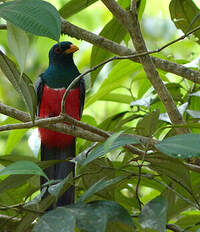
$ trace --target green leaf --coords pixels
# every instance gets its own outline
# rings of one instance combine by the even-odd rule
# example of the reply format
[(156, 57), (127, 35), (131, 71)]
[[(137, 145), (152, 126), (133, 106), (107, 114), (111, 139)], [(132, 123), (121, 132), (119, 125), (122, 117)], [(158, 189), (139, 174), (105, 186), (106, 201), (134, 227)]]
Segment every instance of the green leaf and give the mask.
[[(197, 228), (199, 228), (200, 217), (199, 213), (195, 212), (194, 213), (193, 215), (191, 211), (191, 214), (182, 215), (176, 222), (176, 225), (180, 226), (181, 228), (185, 228), (190, 226), (193, 225), (194, 229)], [(192, 230), (196, 232), (198, 231), (194, 230)], [(197, 227), (194, 226), (196, 225)]]
[[(130, 144), (137, 144), (141, 142), (135, 137), (134, 136), (122, 135), (123, 136), (119, 136), (110, 147), (108, 151), (109, 152), (119, 147), (124, 146)], [(78, 162), (83, 166), (85, 166), (86, 165), (97, 158), (105, 154), (106, 154), (104, 148), (104, 143), (95, 148), (92, 152), (90, 152), (86, 159), (82, 160), (83, 159), (79, 159), (79, 156), (74, 160)]]
[(191, 117), (196, 118), (200, 118), (200, 111), (192, 110), (188, 110), (190, 109), (186, 110), (186, 111)]
[(28, 50), (29, 46), (29, 42), (28, 37), (24, 31), (19, 28), (8, 22), (7, 25), (7, 34), (8, 46), (14, 55), (19, 65), (21, 74), (24, 72), (25, 64)]
[(1, 17), (19, 27), (24, 30), (37, 35), (44, 36), (51, 38), (58, 41), (61, 33), (61, 22), (59, 14), (55, 7), (51, 4), (45, 1), (37, 0), (14, 0), (16, 1), (7, 2), (0, 5), (0, 17)]
[(139, 3), (138, 16), (139, 20), (141, 20), (143, 13), (145, 9), (146, 4), (146, 0), (140, 0)]
[(39, 194), (31, 200), (26, 203), (25, 203), (24, 207), (25, 207), (38, 204), (41, 200), (44, 195), (45, 195), (47, 188), (46, 186), (45, 188), (43, 188), (40, 192), (40, 194)]
[[(87, 172), (88, 174), (87, 175), (83, 175), (82, 179), (84, 190), (86, 191), (92, 186), (97, 183), (100, 179), (105, 178), (104, 180), (107, 180), (112, 179), (116, 177), (116, 172), (114, 168), (113, 167), (112, 162), (104, 157), (100, 158), (99, 158), (93, 161), (83, 168), (79, 169), (81, 171), (80, 174), (85, 173)], [(95, 194), (94, 198), (97, 196), (99, 196), (104, 199), (109, 200), (114, 200), (115, 198), (115, 184), (113, 187), (113, 185), (109, 187), (106, 187), (108, 188), (102, 190)]]
[[(185, 103), (180, 106), (178, 106), (178, 109), (181, 115), (183, 115), (186, 110), (188, 106), (188, 103), (187, 102)], [(167, 122), (171, 123), (171, 121), (167, 113), (162, 113), (161, 115), (160, 113), (159, 119)]]
[(68, 2), (59, 10), (60, 15), (64, 18), (68, 18), (73, 15), (86, 8), (96, 2), (98, 0), (72, 0)]
[(61, 193), (60, 192), (65, 184), (68, 182), (69, 184), (69, 188), (71, 185), (72, 180), (73, 182), (72, 177), (72, 175), (68, 174), (68, 176), (57, 184), (53, 185), (48, 188), (48, 192), (52, 195), (56, 197), (59, 197), (57, 196)]
[(32, 177), (31, 175), (11, 175), (7, 177), (7, 178), (0, 182), (0, 194), (7, 191), (11, 189), (16, 189), (18, 187), (23, 185), (29, 181)]
[(88, 98), (87, 102), (86, 100), (85, 108), (92, 104), (106, 95), (115, 89), (121, 87), (122, 83), (127, 79), (132, 76), (133, 76), (140, 66), (140, 65), (133, 62), (129, 60), (121, 60), (115, 65), (111, 71), (108, 76), (103, 82), (98, 90), (95, 94)]
[[(199, 26), (199, 20), (194, 20), (199, 14), (199, 10), (198, 8), (193, 1), (189, 0), (172, 0), (170, 3), (169, 7), (171, 16), (172, 19), (177, 28), (182, 30), (185, 34), (186, 33), (189, 31), (187, 30), (191, 30)], [(200, 32), (199, 30), (193, 33), (199, 40), (197, 41), (199, 44), (200, 39)]]
[[(100, 33), (99, 35), (111, 40), (117, 43), (120, 43), (123, 39), (125, 36), (127, 32), (124, 27), (120, 24), (116, 18), (113, 18), (108, 22)], [(108, 52), (108, 51), (103, 49), (99, 47), (93, 46), (91, 56), (90, 62), (90, 66), (93, 67), (98, 64), (102, 62), (112, 56), (112, 53)], [(91, 73), (91, 84), (93, 85), (99, 72), (100, 72), (103, 67), (103, 66)]]
[(195, 96), (200, 97), (200, 91), (195, 92), (188, 95), (190, 96)]
[(187, 189), (190, 189), (191, 191), (191, 185), (190, 174), (184, 163), (181, 162), (181, 160), (172, 158), (164, 155), (164, 154), (155, 153), (155, 155), (152, 155), (145, 158), (145, 160), (150, 162), (150, 168), (154, 170), (160, 174), (165, 177), (169, 177), (171, 181), (174, 180), (175, 180)]
[(199, 144), (200, 139), (200, 135), (198, 134), (182, 134), (184, 135), (179, 135), (175, 136), (165, 139), (162, 141), (157, 143), (155, 146), (160, 152), (162, 152), (167, 155), (177, 158), (182, 158), (199, 157), (200, 155), (200, 142)]
[(6, 145), (5, 152), (4, 150), (5, 154), (10, 154), (15, 147), (17, 143), (21, 140), (26, 133), (28, 129), (22, 129), (20, 130), (14, 130), (10, 131), (8, 139)]
[(110, 93), (106, 95), (99, 99), (99, 100), (108, 101), (120, 103), (130, 104), (130, 103), (133, 99), (130, 95), (122, 94), (114, 93)]
[[(32, 120), (34, 120), (36, 112), (36, 108), (37, 102), (36, 93), (32, 82), (29, 78), (29, 77), (24, 74), (21, 77), (20, 74), (16, 68), (15, 64), (4, 54), (0, 51), (0, 67), (2, 71), (14, 87), (23, 98), (28, 108), (31, 115)], [(1, 8), (1, 4), (0, 6)]]
[(41, 217), (39, 218), (38, 222), (34, 227), (34, 232), (42, 232), (40, 231), (47, 232), (74, 232), (75, 226), (75, 217), (69, 209), (63, 207), (59, 207), (54, 210), (52, 210), (47, 213)]
[(153, 112), (149, 113), (144, 116), (142, 120), (139, 121), (136, 128), (139, 135), (146, 136), (148, 137), (153, 135), (154, 132), (158, 129), (159, 125), (159, 117), (160, 111), (158, 109)]
[(150, 95), (150, 96), (139, 99), (135, 101), (132, 101), (130, 104), (131, 107), (136, 106), (143, 106), (147, 108), (149, 108), (153, 97), (153, 95)]
[(128, 111), (125, 111), (118, 113), (108, 117), (104, 120), (98, 125), (98, 128), (100, 128), (107, 131), (107, 130), (112, 131), (117, 131), (115, 130), (120, 129), (119, 126), (119, 125), (124, 117), (130, 112)]
[(161, 197), (156, 197), (144, 206), (141, 213), (139, 217), (139, 219), (140, 223), (143, 229), (148, 228), (157, 230), (160, 232), (164, 232), (166, 231), (167, 215), (167, 201), (165, 198)]
[(106, 140), (104, 143), (104, 149), (105, 153), (109, 152), (110, 149), (115, 140), (124, 132), (122, 131), (118, 132), (113, 134), (107, 139)]
[(107, 223), (112, 223), (127, 225), (125, 226), (129, 227), (129, 232), (133, 231), (133, 228), (135, 228), (134, 223), (131, 217), (125, 209), (120, 205), (116, 202), (112, 201), (106, 201), (103, 200), (99, 201), (95, 201), (88, 204), (87, 205), (83, 204), (79, 206), (78, 204), (73, 208), (69, 208), (72, 210), (80, 212), (77, 216), (78, 223), (77, 221), (78, 228), (85, 230), (89, 232), (104, 232), (106, 228)]
[[(122, 206), (117, 203), (113, 201), (95, 201), (88, 204), (83, 204), (85, 203), (80, 204), (70, 205), (66, 207), (58, 208), (49, 212), (40, 218), (37, 225), (33, 228), (35, 232), (44, 231), (53, 231), (49, 229), (54, 227), (54, 231), (60, 231), (58, 232), (65, 231), (70, 231), (72, 230), (67, 230), (63, 219), (62, 220), (61, 215), (58, 219), (54, 219), (54, 214), (57, 215), (58, 209), (62, 209), (63, 218), (69, 215), (68, 213), (70, 213), (72, 221), (72, 227), (74, 232), (74, 217), (76, 221), (76, 226), (81, 230), (89, 232), (105, 232), (106, 230), (107, 223), (114, 223), (118, 225), (122, 225), (127, 228), (129, 228), (128, 232), (132, 232), (135, 227), (134, 223), (131, 217), (128, 213)], [(68, 224), (71, 225), (69, 220), (67, 220)], [(61, 225), (64, 228), (61, 231)], [(126, 229), (122, 231), (127, 231)], [(59, 228), (59, 230), (55, 229)]]
[(13, 163), (17, 161), (22, 161), (26, 160), (34, 162), (36, 162), (39, 160), (31, 156), (15, 155), (3, 155), (1, 156), (0, 157), (0, 164), (2, 164), (4, 166), (8, 166), (8, 165)]
[(11, 164), (2, 170), (0, 171), (0, 175), (12, 175), (17, 174), (15, 175), (22, 174), (28, 174), (39, 175), (45, 177), (48, 181), (48, 178), (41, 168), (38, 165), (31, 161), (18, 161), (16, 162)]
[(100, 191), (109, 186), (117, 183), (126, 178), (128, 177), (125, 176), (120, 176), (109, 180), (105, 180), (105, 178), (103, 178), (93, 185), (79, 198), (78, 202), (82, 202), (86, 200), (94, 194)]

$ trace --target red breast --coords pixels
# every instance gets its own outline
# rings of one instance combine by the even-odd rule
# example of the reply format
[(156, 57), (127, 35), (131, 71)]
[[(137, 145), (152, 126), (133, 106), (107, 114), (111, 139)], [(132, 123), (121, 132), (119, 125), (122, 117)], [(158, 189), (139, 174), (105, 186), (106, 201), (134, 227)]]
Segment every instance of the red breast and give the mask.
[[(60, 114), (61, 108), (61, 103), (65, 90), (64, 88), (60, 89), (52, 89), (45, 85), (43, 91), (41, 101), (39, 116), (44, 118), (47, 117), (52, 117), (57, 116)], [(40, 135), (42, 143), (49, 147), (53, 147), (64, 148), (68, 146), (73, 142), (74, 138), (73, 136), (57, 132), (42, 128), (39, 128)], [(68, 94), (66, 99), (65, 108), (66, 113), (72, 117), (78, 120), (80, 120), (80, 89), (78, 86), (76, 89), (72, 89)]]

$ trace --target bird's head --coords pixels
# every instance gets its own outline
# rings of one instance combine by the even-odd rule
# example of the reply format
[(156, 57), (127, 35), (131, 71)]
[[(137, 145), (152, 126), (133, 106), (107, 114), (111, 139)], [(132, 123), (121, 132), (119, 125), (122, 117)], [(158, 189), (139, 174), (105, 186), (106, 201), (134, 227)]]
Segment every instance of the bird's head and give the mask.
[(68, 62), (73, 61), (73, 53), (80, 49), (69, 41), (65, 41), (54, 45), (50, 50), (49, 53), (49, 63), (52, 64), (60, 64)]

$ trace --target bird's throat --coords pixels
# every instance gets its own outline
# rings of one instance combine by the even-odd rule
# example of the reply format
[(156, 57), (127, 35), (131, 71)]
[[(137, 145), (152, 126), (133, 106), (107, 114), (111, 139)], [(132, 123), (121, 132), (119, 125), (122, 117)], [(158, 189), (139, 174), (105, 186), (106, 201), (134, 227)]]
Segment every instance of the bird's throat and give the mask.
[(46, 71), (43, 75), (43, 77), (45, 84), (51, 88), (55, 88), (53, 89), (60, 88), (67, 88), (74, 79), (80, 74), (78, 70), (75, 65), (50, 65)]

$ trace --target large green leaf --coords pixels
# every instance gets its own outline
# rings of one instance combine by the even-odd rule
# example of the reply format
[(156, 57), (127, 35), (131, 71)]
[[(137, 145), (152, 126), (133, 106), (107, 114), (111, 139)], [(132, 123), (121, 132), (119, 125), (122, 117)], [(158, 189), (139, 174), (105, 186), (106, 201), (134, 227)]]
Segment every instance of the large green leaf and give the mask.
[(109, 186), (117, 183), (126, 178), (128, 177), (125, 176), (120, 176), (109, 180), (105, 180), (105, 178), (103, 178), (93, 185), (80, 197), (78, 202), (81, 202), (86, 200), (94, 194), (100, 191)]
[(147, 156), (146, 156), (145, 160), (150, 162), (151, 163), (150, 165), (151, 169), (155, 170), (156, 171), (164, 177), (169, 177), (171, 181), (172, 180), (176, 180), (176, 181), (187, 189), (191, 190), (191, 185), (190, 174), (184, 163), (181, 162), (181, 160), (172, 158), (164, 155), (165, 154), (161, 154), (157, 153), (155, 155)]
[(144, 136), (151, 137), (153, 134), (158, 128), (160, 123), (159, 120), (159, 115), (160, 113), (158, 109), (155, 111), (145, 115), (138, 123), (137, 126), (137, 133)]
[(10, 131), (8, 139), (6, 145), (5, 152), (4, 150), (5, 154), (10, 154), (15, 147), (17, 143), (21, 140), (26, 133), (28, 129), (23, 129), (21, 130), (14, 130)]
[(23, 185), (29, 181), (32, 177), (32, 175), (11, 175), (7, 177), (7, 178), (0, 182), (0, 194), (7, 191), (11, 189), (16, 189), (18, 187)]
[[(14, 87), (23, 98), (28, 108), (32, 118), (32, 120), (34, 120), (36, 111), (36, 106), (37, 102), (36, 93), (32, 82), (29, 78), (29, 77), (24, 74), (23, 73), (22, 77), (16, 68), (15, 64), (4, 54), (0, 51), (0, 67), (3, 72), (8, 79)], [(0, 6), (1, 8), (1, 4)]]
[(8, 22), (7, 25), (7, 34), (8, 46), (14, 55), (19, 65), (21, 74), (24, 72), (25, 64), (28, 50), (29, 46), (29, 42), (28, 37), (24, 31), (19, 28)]
[[(200, 25), (199, 20), (195, 20), (196, 17), (199, 16), (199, 10), (192, 0), (171, 0), (169, 8), (170, 10), (171, 17), (177, 28), (182, 30), (185, 33), (189, 32), (187, 31), (193, 29)], [(199, 43), (200, 40), (200, 32), (199, 30), (194, 33), (197, 38), (199, 39), (197, 42)]]
[[(124, 27), (120, 24), (116, 18), (113, 18), (113, 19), (109, 21), (100, 33), (99, 35), (118, 43), (120, 43), (123, 39), (125, 36), (127, 32)], [(91, 56), (90, 62), (90, 66), (93, 67), (98, 64), (112, 56), (111, 55), (113, 54), (99, 47), (93, 46)], [(98, 74), (101, 70), (104, 67), (101, 67), (91, 73), (91, 80), (92, 86), (95, 81)]]
[(0, 156), (0, 164), (2, 164), (4, 166), (8, 166), (8, 165), (13, 163), (17, 161), (24, 161), (24, 160), (36, 162), (38, 161), (37, 159), (31, 156), (20, 155), (16, 155), (17, 154), (13, 155), (4, 155)]
[(40, 231), (47, 232), (74, 232), (75, 226), (75, 217), (70, 211), (70, 210), (63, 207), (59, 207), (54, 210), (50, 211), (46, 214), (40, 218), (38, 222), (34, 228), (34, 232), (42, 232)]
[(132, 218), (124, 208), (116, 202), (112, 201), (95, 201), (86, 205), (82, 205), (79, 209), (77, 204), (77, 209), (75, 207), (74, 210), (80, 210), (78, 211), (81, 212), (77, 215), (78, 219), (77, 224), (79, 228), (85, 230), (89, 232), (104, 232), (106, 228), (107, 223), (112, 223), (127, 225), (125, 226), (129, 227), (129, 232), (133, 231), (133, 228), (135, 228)]
[(157, 197), (152, 200), (144, 206), (141, 213), (139, 217), (139, 219), (140, 223), (143, 229), (147, 228), (157, 230), (160, 232), (164, 232), (166, 231), (167, 215), (167, 202), (165, 198), (161, 197)]
[[(87, 173), (87, 175), (83, 175), (82, 179), (84, 190), (86, 191), (97, 182), (101, 179), (104, 178), (105, 181), (108, 180), (112, 179), (116, 177), (116, 172), (114, 168), (113, 167), (112, 162), (104, 157), (96, 159), (92, 162), (91, 162), (86, 166), (83, 168), (81, 168), (81, 173), (79, 174), (86, 173)], [(107, 187), (108, 188), (102, 190), (95, 194), (94, 198), (97, 196), (99, 196), (107, 200), (114, 200), (115, 194), (116, 185), (111, 185), (113, 186)]]
[(0, 17), (1, 17), (19, 27), (24, 30), (37, 35), (44, 36), (51, 38), (58, 41), (61, 33), (61, 22), (59, 14), (55, 7), (51, 4), (45, 1), (39, 0), (17, 0), (13, 1), (7, 2), (0, 5)]
[(119, 125), (124, 117), (130, 112), (129, 111), (125, 111), (118, 113), (108, 117), (97, 126), (102, 129), (108, 131), (106, 130), (113, 131), (117, 131), (122, 128), (120, 127), (119, 129)]
[(103, 97), (109, 93), (117, 88), (121, 87), (122, 83), (127, 79), (135, 74), (136, 72), (140, 67), (140, 65), (132, 62), (133, 61), (127, 60), (121, 60), (114, 66), (108, 76), (103, 82), (96, 93), (87, 99), (86, 102), (85, 107), (87, 107)]
[[(135, 227), (133, 221), (131, 217), (128, 213), (122, 206), (117, 203), (113, 201), (95, 201), (88, 204), (80, 204), (70, 205), (66, 207), (58, 208), (49, 212), (41, 217), (38, 222), (34, 228), (35, 232), (45, 231), (43, 232), (50, 231), (59, 232), (70, 231), (68, 232), (74, 231), (75, 223), (78, 228), (85, 231), (90, 232), (105, 232), (108, 223), (114, 223), (123, 225), (129, 228), (128, 232), (132, 232)], [(127, 231), (126, 229), (122, 231)]]
[(182, 134), (184, 135), (179, 135), (175, 136), (165, 139), (162, 141), (157, 143), (155, 146), (159, 151), (164, 153), (167, 155), (177, 158), (182, 158), (199, 157), (200, 155), (200, 134)]
[(86, 8), (96, 2), (98, 0), (72, 0), (68, 2), (59, 10), (60, 15), (64, 18), (68, 18), (73, 15)]
[(193, 228), (195, 230), (191, 230), (193, 231), (198, 232), (198, 230), (196, 231), (196, 229), (200, 227), (199, 223), (200, 221), (200, 214), (197, 212), (191, 212), (190, 214), (186, 214), (181, 216), (176, 222), (176, 225), (180, 226), (182, 228), (186, 228), (191, 226), (192, 225), (194, 226), (192, 226)]
[(86, 159), (81, 159), (80, 156), (85, 156), (85, 154), (80, 154), (75, 160), (81, 164), (83, 166), (84, 166), (101, 156), (119, 147), (124, 146), (130, 144), (136, 144), (140, 143), (139, 139), (133, 136), (123, 135), (121, 135), (115, 140), (106, 152), (105, 151), (104, 147), (104, 143), (98, 146), (91, 152), (89, 154)]
[(116, 140), (122, 133), (124, 131), (120, 131), (118, 132), (113, 134), (108, 138), (107, 139), (104, 143), (104, 149), (105, 153), (109, 152), (110, 149), (112, 145)]
[(48, 178), (41, 168), (38, 165), (31, 161), (18, 161), (16, 162), (11, 164), (2, 170), (0, 171), (0, 175), (12, 175), (17, 174), (15, 175), (22, 174), (30, 174), (39, 175), (45, 177), (48, 181)]

